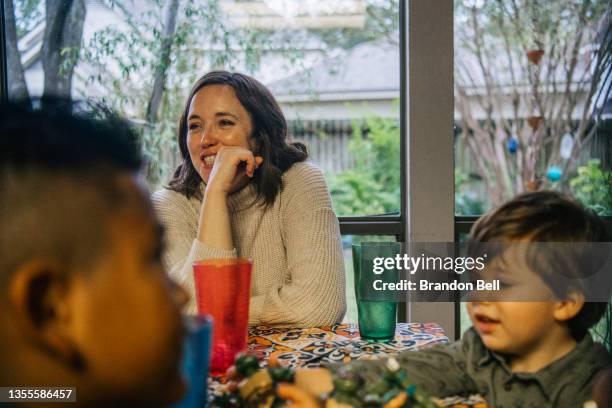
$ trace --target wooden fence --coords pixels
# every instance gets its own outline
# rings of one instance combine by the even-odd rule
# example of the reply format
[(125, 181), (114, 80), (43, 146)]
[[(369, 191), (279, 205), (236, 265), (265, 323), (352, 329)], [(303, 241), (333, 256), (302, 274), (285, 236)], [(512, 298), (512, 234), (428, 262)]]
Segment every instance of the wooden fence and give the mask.
[(349, 144), (353, 131), (351, 120), (327, 120), (325, 121), (291, 121), (288, 123), (289, 133), (293, 141), (298, 141), (303, 143), (307, 146), (311, 160), (317, 164), (323, 171), (330, 174), (337, 173), (352, 167), (355, 162), (349, 150)]

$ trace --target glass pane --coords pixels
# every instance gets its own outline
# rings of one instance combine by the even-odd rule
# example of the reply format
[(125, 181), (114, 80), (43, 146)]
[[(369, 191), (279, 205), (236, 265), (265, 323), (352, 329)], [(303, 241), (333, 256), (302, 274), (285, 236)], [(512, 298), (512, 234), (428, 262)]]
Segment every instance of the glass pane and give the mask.
[(378, 235), (372, 236), (350, 235), (343, 235), (342, 240), (345, 266), (346, 276), (346, 286), (347, 312), (343, 321), (353, 323), (357, 323), (357, 306), (354, 287), (354, 272), (351, 247), (353, 243), (368, 242), (396, 242), (396, 236), (390, 236)]
[(475, 0), (455, 0), (455, 157), (456, 213), (462, 215), (480, 214), (521, 192), (549, 189), (567, 192), (600, 214), (612, 214), (612, 68), (611, 2), (603, 0), (589, 2), (530, 0), (511, 2)]
[[(466, 302), (460, 302), (459, 305), (459, 316), (458, 316), (460, 327), (459, 333), (459, 337), (468, 329), (473, 325), (470, 319), (467, 311)], [(469, 234), (465, 233), (461, 233), (458, 237), (458, 242), (467, 242), (469, 239)]]
[(128, 117), (141, 128), (143, 151), (149, 159), (148, 178), (153, 190), (165, 184), (178, 164), (176, 125), (191, 86), (198, 77), (214, 68), (249, 73), (270, 88), (282, 107), (288, 122), (290, 135), (308, 146), (312, 159), (325, 173), (338, 215), (359, 215), (398, 212), (400, 205), (399, 158), (399, 0), (300, 1), (296, 0), (223, 0), (109, 0), (85, 1), (4, 0), (6, 8), (10, 98), (20, 98), (47, 95), (58, 95), (102, 100)]

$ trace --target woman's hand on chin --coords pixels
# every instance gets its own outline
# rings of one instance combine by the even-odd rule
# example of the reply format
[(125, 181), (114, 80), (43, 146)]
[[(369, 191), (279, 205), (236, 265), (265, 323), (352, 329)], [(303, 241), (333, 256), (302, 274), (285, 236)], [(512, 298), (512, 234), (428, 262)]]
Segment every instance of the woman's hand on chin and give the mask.
[(243, 147), (237, 146), (223, 146), (217, 153), (214, 163), (207, 185), (206, 190), (226, 194), (232, 193), (244, 187), (253, 176), (255, 171), (263, 161), (262, 157), (253, 155), (251, 151)]

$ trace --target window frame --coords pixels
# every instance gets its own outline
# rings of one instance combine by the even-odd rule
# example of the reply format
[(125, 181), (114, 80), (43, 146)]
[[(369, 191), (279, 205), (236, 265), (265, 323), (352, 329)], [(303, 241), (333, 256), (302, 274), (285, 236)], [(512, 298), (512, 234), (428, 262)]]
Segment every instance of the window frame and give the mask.
[(8, 85), (7, 80), (8, 76), (7, 67), (6, 44), (5, 29), (5, 11), (4, 0), (0, 0), (0, 27), (3, 27), (0, 30), (0, 102), (5, 102), (8, 98)]
[[(434, 2), (407, 0), (405, 48), (407, 52), (406, 69), (402, 74), (408, 76), (404, 92), (407, 96), (405, 116), (406, 122), (407, 157), (406, 166), (407, 175), (406, 182), (407, 200), (405, 204), (407, 226), (406, 241), (423, 242), (452, 242), (454, 238), (454, 34), (453, 0), (441, 0)], [(458, 338), (457, 321), (459, 306), (456, 302), (410, 302), (406, 303), (406, 321), (435, 322), (441, 324), (450, 340)]]

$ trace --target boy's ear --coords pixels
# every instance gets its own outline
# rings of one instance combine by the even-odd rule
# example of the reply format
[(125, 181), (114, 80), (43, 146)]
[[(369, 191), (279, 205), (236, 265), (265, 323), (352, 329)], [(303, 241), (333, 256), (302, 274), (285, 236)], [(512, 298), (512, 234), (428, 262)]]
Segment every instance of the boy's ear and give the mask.
[(66, 267), (56, 262), (44, 260), (35, 260), (22, 265), (13, 275), (8, 285), (9, 303), (9, 311), (12, 315), (19, 334), (23, 340), (52, 358), (58, 360), (74, 369), (82, 366), (82, 358), (70, 335), (70, 326), (72, 315), (69, 292), (71, 288), (70, 283), (70, 275)]
[(575, 317), (580, 311), (583, 307), (585, 302), (584, 295), (581, 293), (573, 291), (568, 294), (566, 299), (557, 302), (557, 307), (555, 308), (554, 315), (555, 319), (559, 321), (567, 321)]

